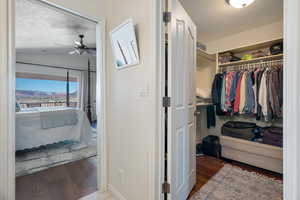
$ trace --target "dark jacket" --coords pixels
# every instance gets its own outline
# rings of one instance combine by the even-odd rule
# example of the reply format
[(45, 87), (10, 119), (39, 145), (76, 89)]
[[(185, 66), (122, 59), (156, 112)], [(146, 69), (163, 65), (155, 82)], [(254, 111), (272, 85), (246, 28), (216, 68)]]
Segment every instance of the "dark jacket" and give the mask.
[(220, 73), (215, 75), (212, 87), (212, 93), (211, 91), (212, 101), (213, 103), (216, 107), (216, 114), (219, 115), (224, 115), (224, 113), (221, 109), (221, 94), (223, 78), (224, 78), (223, 74)]

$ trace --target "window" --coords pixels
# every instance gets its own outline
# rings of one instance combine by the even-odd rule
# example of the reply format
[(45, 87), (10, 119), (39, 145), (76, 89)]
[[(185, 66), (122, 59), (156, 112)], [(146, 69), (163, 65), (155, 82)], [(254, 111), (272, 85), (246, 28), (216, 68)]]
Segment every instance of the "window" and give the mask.
[[(65, 77), (49, 75), (34, 74), (24, 73), (17, 73), (16, 80), (16, 100), (19, 104), (21, 108), (46, 107), (67, 106), (67, 78)], [(79, 95), (78, 93), (79, 89), (78, 79), (75, 77), (69, 77), (69, 97), (70, 107), (79, 107)]]

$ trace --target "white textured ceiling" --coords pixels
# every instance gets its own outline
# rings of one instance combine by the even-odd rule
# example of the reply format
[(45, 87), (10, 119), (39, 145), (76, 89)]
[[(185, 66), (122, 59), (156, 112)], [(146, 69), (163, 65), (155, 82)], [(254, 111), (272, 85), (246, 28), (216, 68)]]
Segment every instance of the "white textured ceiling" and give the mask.
[(16, 0), (16, 44), (17, 52), (24, 53), (28, 52), (31, 53), (67, 53), (73, 48), (74, 40), (79, 40), (78, 35), (83, 33), (85, 36), (84, 42), (90, 47), (95, 47), (96, 41), (96, 25), (92, 22), (76, 16), (58, 11), (55, 9), (40, 3), (34, 0)]
[(237, 9), (230, 6), (223, 0), (180, 0), (184, 7), (191, 17), (197, 26), (198, 32), (198, 40), (207, 42), (225, 36), (255, 28), (264, 25), (273, 23), (279, 21), (283, 19), (283, 0), (256, 0), (254, 3), (247, 7), (242, 9)]

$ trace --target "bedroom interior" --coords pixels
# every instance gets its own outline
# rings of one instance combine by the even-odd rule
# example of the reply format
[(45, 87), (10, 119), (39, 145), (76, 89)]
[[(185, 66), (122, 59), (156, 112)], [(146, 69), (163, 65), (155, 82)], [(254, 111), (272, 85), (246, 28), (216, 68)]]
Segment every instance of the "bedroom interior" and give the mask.
[[(283, 146), (282, 88), (283, 80), (282, 76), (283, 68), (283, 0), (253, 1), (222, 1), (214, 0), (201, 1), (183, 0), (182, 5), (197, 25), (197, 57), (196, 80), (197, 112), (196, 110), (197, 130), (196, 140), (197, 146), (197, 180), (196, 185), (190, 195), (190, 199), (208, 199), (215, 200), (219, 194), (224, 199), (283, 199)], [(266, 93), (263, 92), (264, 82), (266, 86)], [(244, 85), (240, 85), (243, 79), (245, 79)], [(272, 16), (264, 14), (273, 12)], [(223, 174), (228, 174), (224, 180)], [(248, 3), (241, 6), (242, 2)], [(239, 179), (240, 175), (245, 180)], [(241, 88), (245, 87), (245, 93)], [(267, 189), (272, 186), (272, 190)]]
[[(60, 11), (34, 0), (16, 0), (16, 137), (16, 199), (28, 198), (25, 194), (24, 185), (28, 185), (32, 178), (42, 176), (51, 168), (67, 164), (89, 162), (96, 174), (97, 138), (96, 92), (96, 24), (84, 18)], [(96, 175), (91, 180), (96, 182)], [(46, 184), (40, 181), (40, 185)]]

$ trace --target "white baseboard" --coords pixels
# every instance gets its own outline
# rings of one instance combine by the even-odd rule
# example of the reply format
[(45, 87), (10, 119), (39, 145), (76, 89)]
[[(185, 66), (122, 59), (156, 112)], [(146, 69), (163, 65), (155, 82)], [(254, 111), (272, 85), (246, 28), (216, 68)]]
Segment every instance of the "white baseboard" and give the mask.
[(108, 185), (108, 189), (113, 196), (114, 199), (119, 200), (126, 200), (126, 199), (116, 188), (111, 185)]
[(97, 200), (116, 200), (111, 193), (112, 192), (108, 192), (102, 193), (98, 192), (97, 196)]
[(95, 192), (91, 194), (81, 198), (78, 200), (118, 200), (114, 198), (113, 198), (112, 194), (109, 192)]

